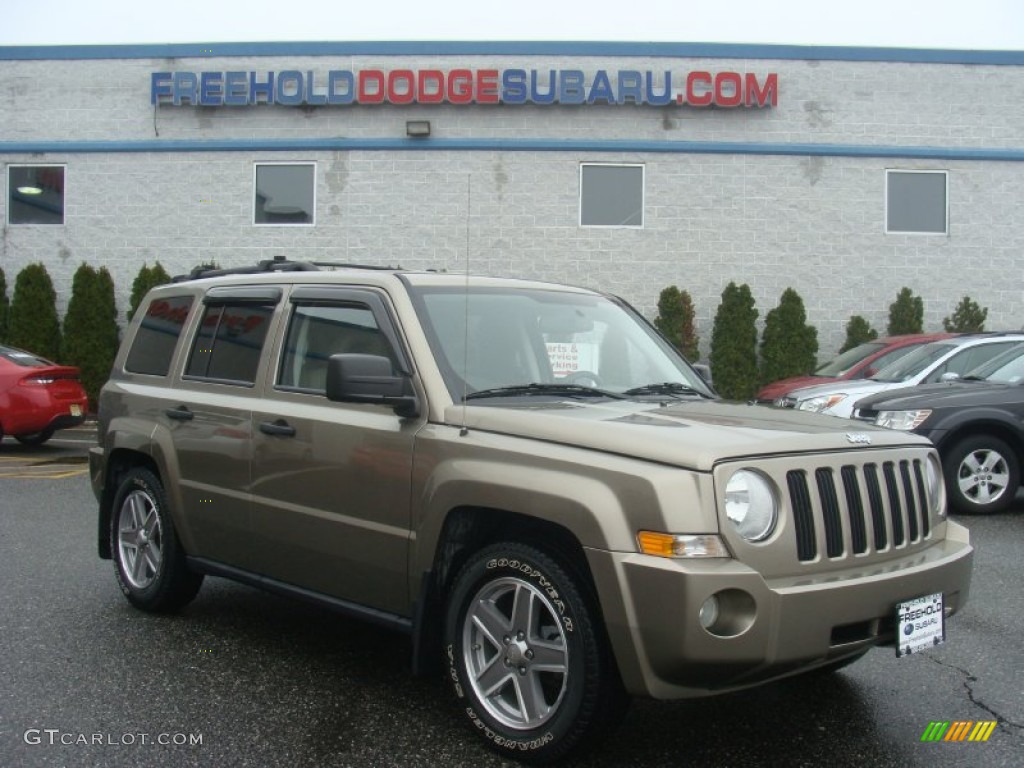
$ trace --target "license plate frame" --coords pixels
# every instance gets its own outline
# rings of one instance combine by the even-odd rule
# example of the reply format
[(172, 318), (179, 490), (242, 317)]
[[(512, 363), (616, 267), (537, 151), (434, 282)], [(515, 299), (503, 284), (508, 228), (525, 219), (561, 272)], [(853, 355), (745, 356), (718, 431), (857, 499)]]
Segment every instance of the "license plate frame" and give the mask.
[(944, 643), (946, 635), (945, 624), (944, 596), (941, 592), (915, 598), (898, 603), (896, 607), (896, 657), (901, 658), (928, 650)]
[(82, 414), (82, 408), (80, 404), (74, 403), (76, 404), (70, 404), (70, 415), (74, 417), (80, 417)]

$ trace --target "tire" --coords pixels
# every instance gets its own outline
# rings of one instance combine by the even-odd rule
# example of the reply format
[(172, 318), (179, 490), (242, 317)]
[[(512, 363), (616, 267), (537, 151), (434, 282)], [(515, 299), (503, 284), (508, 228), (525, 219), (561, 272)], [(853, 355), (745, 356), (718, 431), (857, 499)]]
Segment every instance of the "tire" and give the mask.
[(492, 749), (508, 757), (531, 763), (551, 762), (590, 746), (607, 728), (622, 717), (628, 702), (595, 609), (584, 595), (583, 582), (557, 560), (529, 545), (508, 542), (490, 546), (473, 555), (455, 578), (446, 611), (445, 648), (450, 677), (457, 700), (472, 725)]
[(131, 604), (145, 611), (163, 613), (176, 611), (192, 600), (200, 588), (203, 577), (188, 570), (184, 552), (178, 540), (171, 518), (165, 492), (158, 477), (148, 469), (137, 467), (127, 472), (122, 478), (115, 496), (111, 517), (111, 548), (117, 580), (122, 592)]
[(951, 505), (956, 511), (966, 514), (989, 514), (1004, 511), (1013, 503), (1020, 481), (1019, 461), (1016, 453), (1003, 441), (994, 437), (978, 435), (966, 438), (953, 446), (945, 455), (943, 468)]
[(14, 435), (15, 439), (20, 443), (25, 445), (34, 446), (41, 445), (48, 441), (54, 434), (54, 430), (50, 429), (46, 429), (39, 432), (23, 435)]

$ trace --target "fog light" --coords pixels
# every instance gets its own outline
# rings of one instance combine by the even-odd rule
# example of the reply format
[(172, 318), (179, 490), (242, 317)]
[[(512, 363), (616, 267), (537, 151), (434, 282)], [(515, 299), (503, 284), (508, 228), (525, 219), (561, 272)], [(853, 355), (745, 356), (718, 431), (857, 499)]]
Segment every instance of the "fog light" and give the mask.
[(716, 596), (711, 596), (702, 605), (699, 612), (699, 620), (701, 625), (704, 629), (708, 629), (714, 625), (717, 621), (719, 616), (719, 603)]

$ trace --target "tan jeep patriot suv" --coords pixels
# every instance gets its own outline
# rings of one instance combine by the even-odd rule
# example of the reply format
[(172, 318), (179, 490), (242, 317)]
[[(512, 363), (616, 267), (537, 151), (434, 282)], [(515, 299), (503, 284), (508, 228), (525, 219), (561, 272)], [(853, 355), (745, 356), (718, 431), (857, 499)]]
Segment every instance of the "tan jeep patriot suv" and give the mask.
[(555, 284), (273, 260), (251, 268), (200, 273), (151, 291), (132, 323), (100, 401), (99, 444), (90, 454), (91, 479), (99, 503), (98, 552), (114, 561), (119, 586), (131, 604), (148, 611), (177, 610), (194, 598), (205, 575), (224, 577), (318, 603), (410, 634), (414, 669), (445, 668), (462, 713), (494, 749), (519, 759), (543, 763), (590, 744), (620, 715), (629, 694), (669, 699), (733, 691), (802, 672), (835, 670), (882, 644), (905, 656), (943, 642), (946, 620), (968, 596), (972, 556), (967, 530), (948, 519), (939, 459), (933, 446), (919, 437), (811, 414), (720, 402), (707, 384), (637, 312), (613, 296)]

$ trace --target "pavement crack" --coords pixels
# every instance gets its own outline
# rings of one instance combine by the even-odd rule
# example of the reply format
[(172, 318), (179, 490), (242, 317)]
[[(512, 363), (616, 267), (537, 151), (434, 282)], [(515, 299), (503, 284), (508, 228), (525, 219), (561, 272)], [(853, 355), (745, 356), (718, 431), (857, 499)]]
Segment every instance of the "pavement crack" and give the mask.
[(972, 684), (978, 681), (978, 677), (974, 675), (969, 671), (929, 655), (928, 660), (940, 666), (956, 671), (964, 676), (963, 685), (972, 704), (988, 713), (998, 721), (998, 725), (1024, 732), (1024, 724), (1010, 720), (976, 697)]

